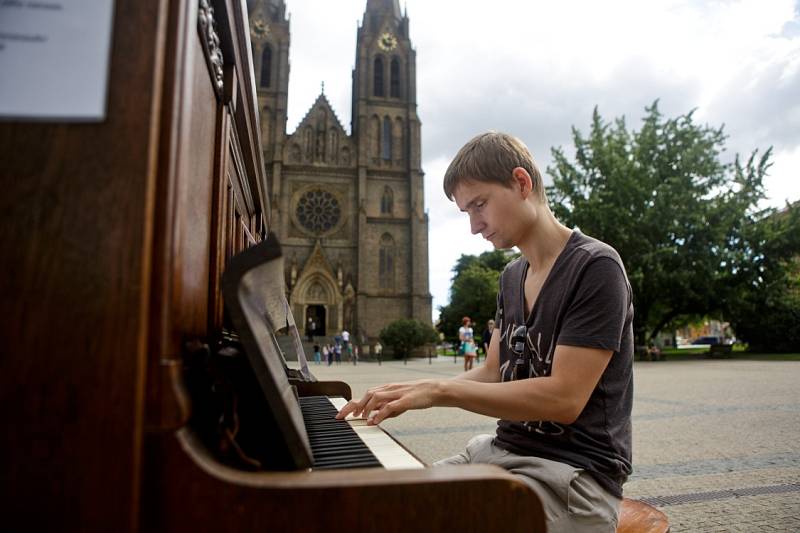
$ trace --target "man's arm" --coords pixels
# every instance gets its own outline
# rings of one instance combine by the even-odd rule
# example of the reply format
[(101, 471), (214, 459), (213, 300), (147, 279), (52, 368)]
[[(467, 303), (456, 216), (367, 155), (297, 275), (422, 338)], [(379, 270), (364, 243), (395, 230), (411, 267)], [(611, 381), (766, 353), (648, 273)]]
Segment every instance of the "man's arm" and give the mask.
[[(545, 420), (568, 424), (573, 423), (582, 412), (614, 353), (609, 350), (562, 345), (558, 345), (555, 350), (551, 375), (534, 378), (498, 383), (465, 383), (455, 380), (442, 383), (434, 404), (438, 406), (457, 407), (484, 415), (510, 420)], [(376, 423), (383, 419), (376, 415)]]
[[(352, 412), (355, 416), (366, 414), (370, 424), (375, 424), (411, 409), (421, 409), (435, 406), (457, 407), (477, 413), (508, 420), (545, 420), (568, 424), (574, 422), (583, 410), (613, 354), (610, 350), (558, 345), (555, 351), (551, 376), (504, 382), (486, 382), (475, 379), (487, 375), (475, 369), (451, 380), (423, 380), (414, 382), (386, 385), (371, 389), (359, 400), (352, 400), (341, 410), (337, 418), (343, 418)], [(493, 337), (494, 350), (490, 347), (490, 357), (496, 366), (499, 359), (498, 345)]]

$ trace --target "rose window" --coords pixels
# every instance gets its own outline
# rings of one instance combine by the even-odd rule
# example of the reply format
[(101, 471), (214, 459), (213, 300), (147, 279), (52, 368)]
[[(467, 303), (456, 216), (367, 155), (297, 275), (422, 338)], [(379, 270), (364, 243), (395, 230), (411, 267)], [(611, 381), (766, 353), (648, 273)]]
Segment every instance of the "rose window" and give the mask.
[(304, 228), (315, 233), (323, 233), (331, 230), (337, 225), (341, 217), (341, 209), (338, 201), (335, 196), (328, 192), (321, 190), (313, 190), (304, 194), (298, 202), (296, 210), (297, 219)]

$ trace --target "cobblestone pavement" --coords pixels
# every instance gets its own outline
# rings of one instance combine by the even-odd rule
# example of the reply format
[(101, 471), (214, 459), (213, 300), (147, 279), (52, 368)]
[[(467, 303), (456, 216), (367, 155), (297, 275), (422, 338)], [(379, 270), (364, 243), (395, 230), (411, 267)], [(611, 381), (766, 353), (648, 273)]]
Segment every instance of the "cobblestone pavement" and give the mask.
[[(634, 436), (634, 473), (625, 486), (625, 497), (642, 499), (662, 509), (669, 517), (673, 532), (690, 531), (783, 531), (800, 532), (800, 363), (778, 361), (700, 360), (677, 362), (636, 362), (635, 367)], [(481, 433), (494, 433), (495, 419), (448, 407), (410, 412), (381, 424), (427, 463), (458, 453), (472, 436)], [(357, 367), (343, 362), (340, 366), (311, 366), (317, 379), (347, 381), (357, 397), (372, 386), (388, 382), (427, 378), (446, 378), (459, 374), (462, 362), (454, 364), (451, 357), (408, 362), (360, 363)]]

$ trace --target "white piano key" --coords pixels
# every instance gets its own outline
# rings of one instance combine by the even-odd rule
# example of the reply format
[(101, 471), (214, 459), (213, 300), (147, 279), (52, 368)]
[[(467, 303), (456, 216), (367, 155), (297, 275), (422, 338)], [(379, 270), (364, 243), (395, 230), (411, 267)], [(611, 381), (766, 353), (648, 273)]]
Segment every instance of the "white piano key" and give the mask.
[[(425, 468), (425, 465), (412, 455), (393, 439), (379, 426), (369, 426), (364, 418), (357, 418), (349, 414), (346, 419), (365, 444), (386, 469), (408, 469)], [(342, 397), (330, 397), (328, 398), (338, 411), (348, 402)]]

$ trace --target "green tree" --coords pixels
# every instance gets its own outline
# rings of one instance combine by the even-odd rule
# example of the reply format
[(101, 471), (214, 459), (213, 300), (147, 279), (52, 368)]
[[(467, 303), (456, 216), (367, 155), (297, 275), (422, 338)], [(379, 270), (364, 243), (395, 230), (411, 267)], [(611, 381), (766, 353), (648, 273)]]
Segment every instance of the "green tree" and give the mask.
[(395, 358), (404, 358), (408, 356), (414, 348), (430, 343), (434, 343), (438, 341), (438, 336), (435, 330), (429, 325), (414, 319), (401, 319), (393, 322), (386, 326), (380, 333), (380, 338), (383, 344), (392, 347)]
[(730, 273), (731, 283), (734, 288), (725, 315), (739, 339), (747, 342), (751, 351), (792, 352), (800, 351), (800, 202), (777, 213), (771, 213), (743, 228), (745, 246), (739, 246), (742, 267)]
[(470, 266), (477, 265), (501, 273), (510, 260), (519, 257), (519, 253), (506, 250), (495, 250), (484, 252), (477, 256), (474, 255), (462, 254), (453, 268), (454, 278), (456, 278)]
[(719, 315), (731, 309), (742, 293), (736, 287), (752, 280), (744, 274), (755, 250), (748, 229), (768, 214), (755, 208), (764, 196), (763, 179), (770, 165), (771, 148), (761, 155), (755, 150), (744, 164), (737, 156), (732, 164), (720, 161), (726, 138), (722, 129), (696, 124), (692, 112), (673, 118), (662, 117), (657, 102), (648, 107), (640, 131), (629, 131), (622, 117), (608, 124), (595, 109), (588, 137), (573, 127), (574, 159), (569, 159), (561, 148), (553, 149), (554, 164), (548, 170), (555, 180), (548, 192), (554, 212), (560, 220), (612, 245), (623, 258), (633, 290), (636, 311), (634, 326), (638, 343), (643, 344), (669, 325), (689, 315)]
[(465, 254), (460, 257), (453, 268), (454, 275), (450, 291), (450, 304), (440, 307), (440, 321), (439, 328), (450, 340), (455, 340), (463, 317), (468, 316), (476, 322), (476, 334), (480, 334), (487, 321), (495, 316), (497, 292), (499, 287), (499, 277), (508, 262), (520, 254), (501, 250), (495, 250), (483, 253), (478, 256)]

